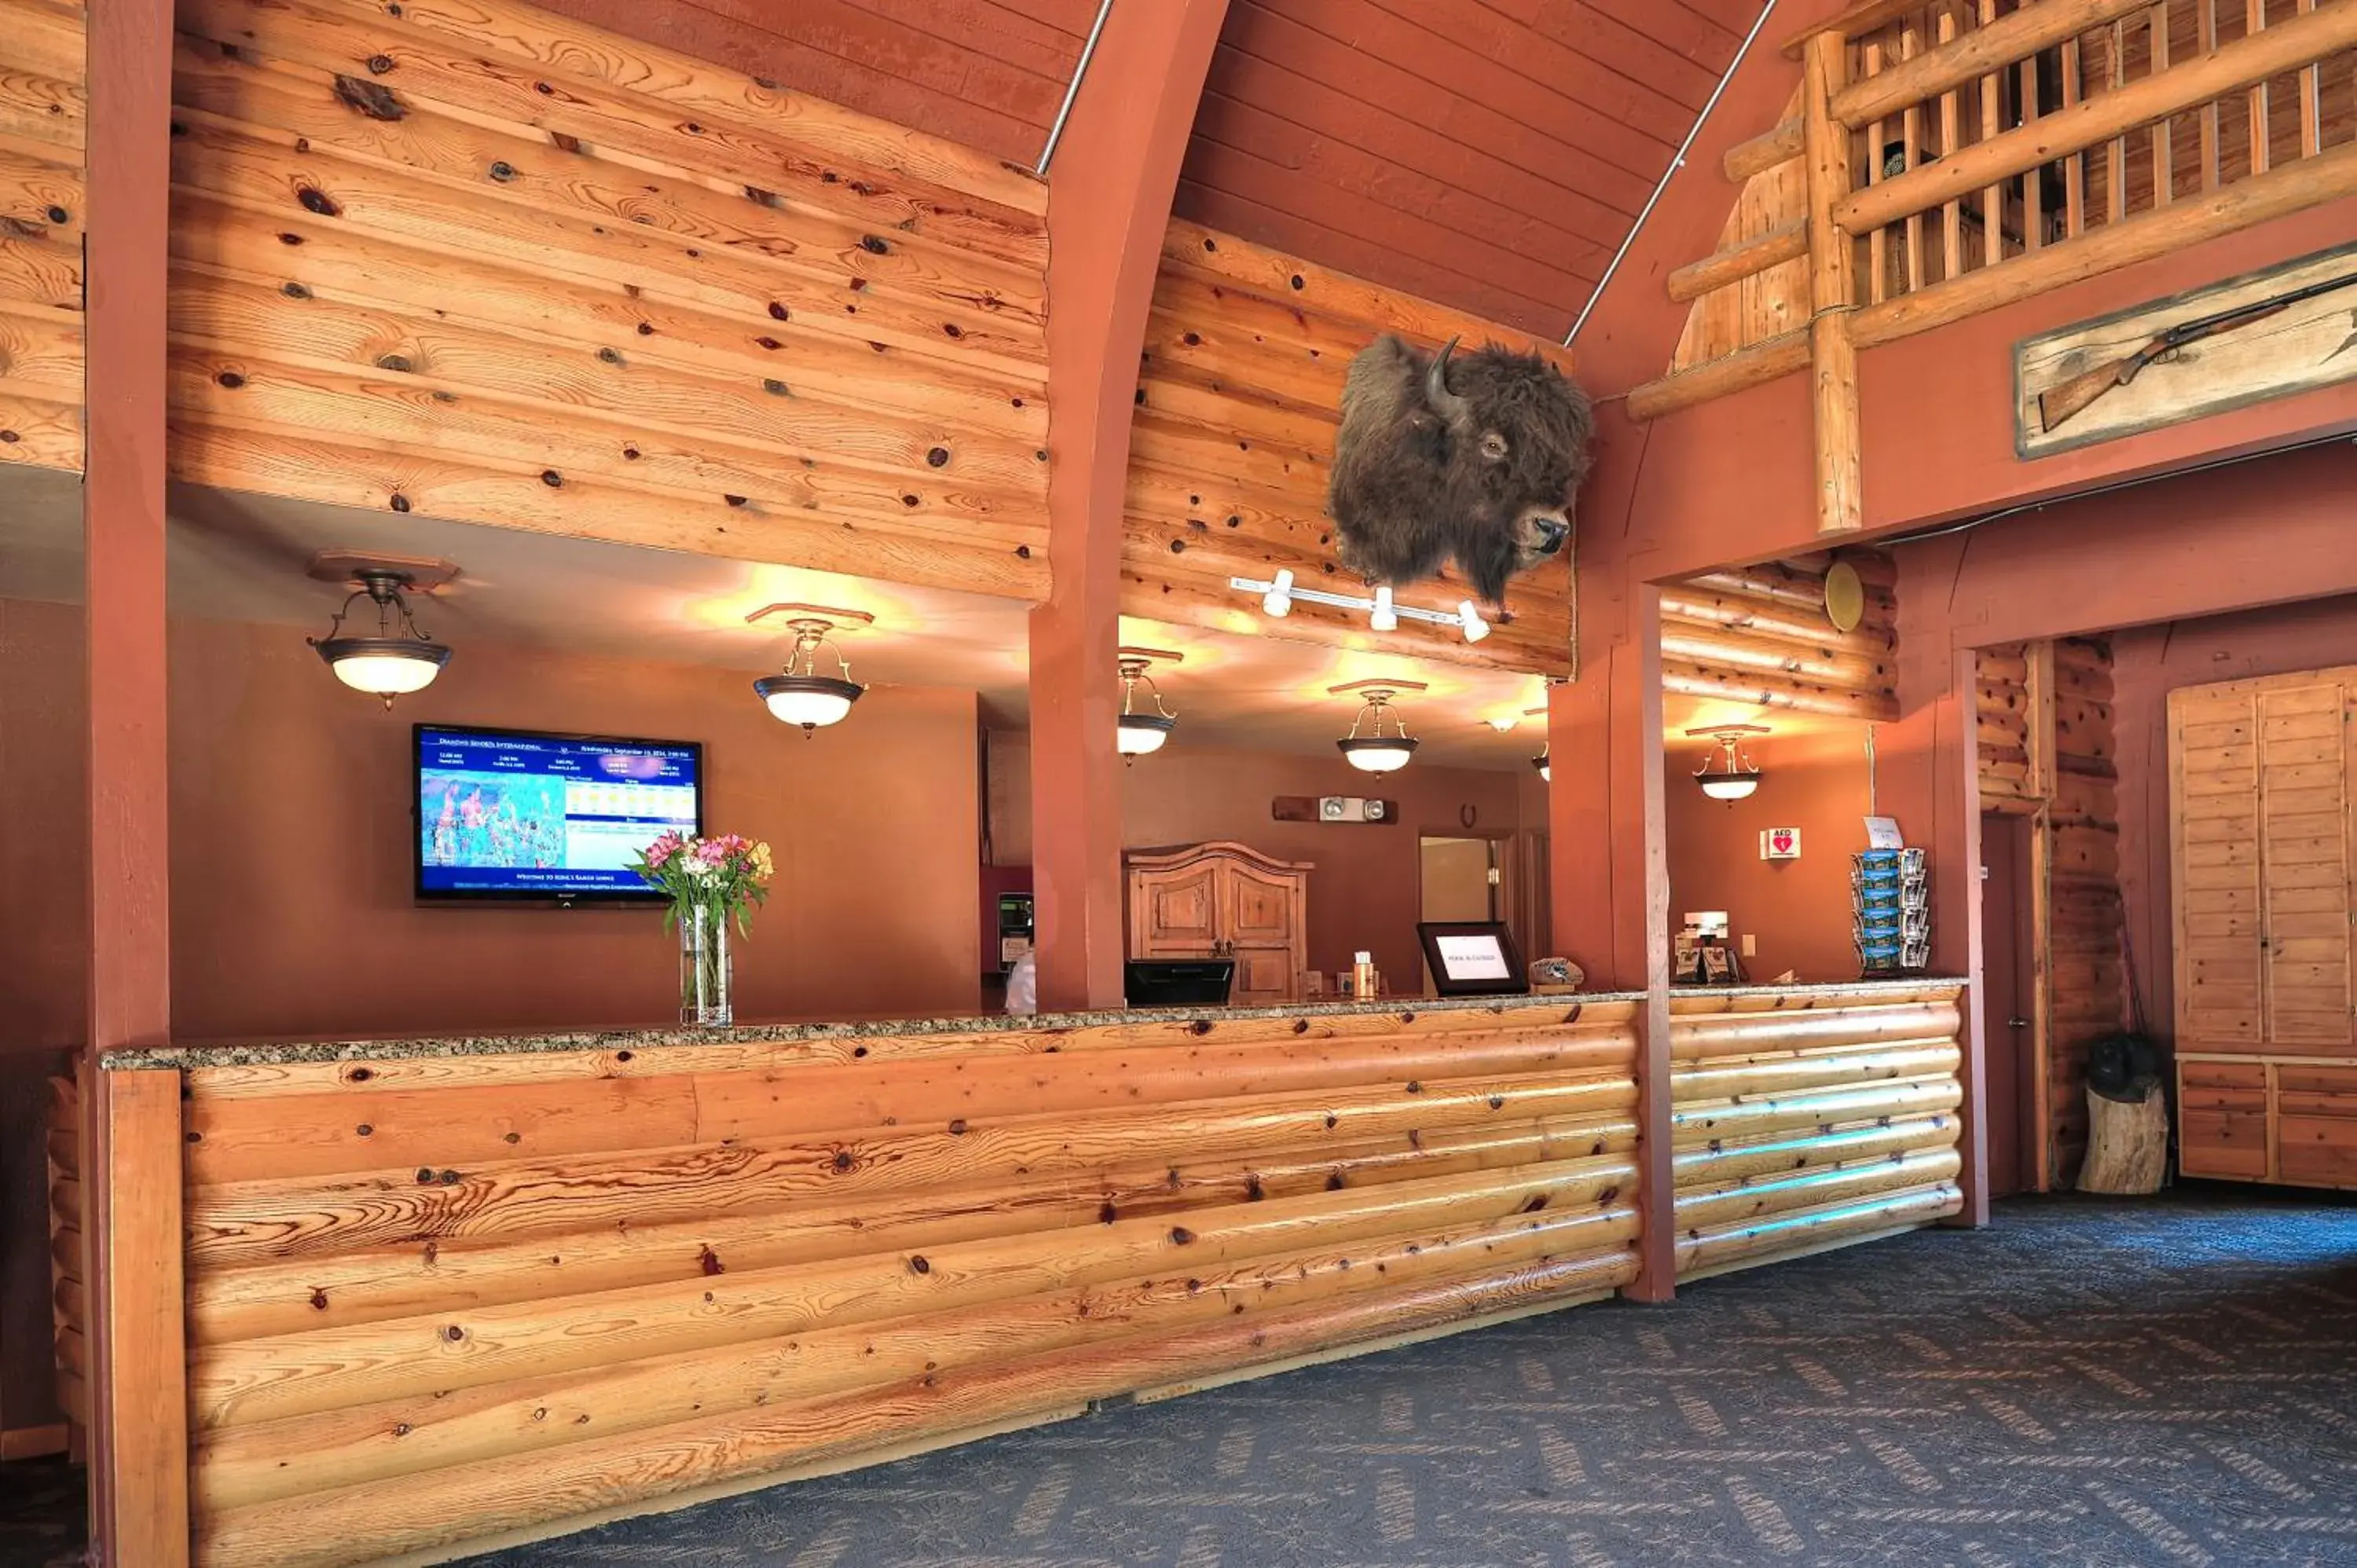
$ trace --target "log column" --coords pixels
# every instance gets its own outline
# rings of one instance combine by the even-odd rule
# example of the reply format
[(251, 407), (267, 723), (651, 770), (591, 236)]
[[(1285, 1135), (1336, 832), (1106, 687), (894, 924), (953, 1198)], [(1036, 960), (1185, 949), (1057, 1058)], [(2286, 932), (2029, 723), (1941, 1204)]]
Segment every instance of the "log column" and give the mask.
[(1675, 1260), (1670, 1129), (1672, 1103), (1667, 990), (1669, 897), (1665, 847), (1659, 589), (1639, 581), (1612, 585), (1609, 571), (1581, 574), (1580, 679), (1550, 686), (1548, 702), (1550, 875), (1554, 946), (1583, 966), (1589, 989), (1645, 991), (1638, 1060), (1641, 1203), (1643, 1223), (1641, 1273), (1626, 1294), (1640, 1299), (1666, 1300), (1674, 1288)]
[(90, 1152), (85, 1196), (91, 1294), (91, 1527), (102, 1562), (123, 1568), (171, 1568), (188, 1560), (184, 1347), (178, 1267), (178, 1075), (137, 1075), (157, 1082), (116, 1086), (95, 1065), (99, 1051), (167, 1042), (170, 1016), (168, 951), (165, 554), (166, 326), (172, 10), (170, 0), (93, 0), (88, 20), (85, 542), (88, 657), (91, 918), (84, 1145)]
[(1810, 335), (1815, 433), (1815, 464), (1819, 532), (1854, 532), (1862, 526), (1858, 396), (1851, 313), (1856, 304), (1852, 240), (1835, 221), (1834, 208), (1850, 193), (1850, 133), (1832, 116), (1830, 99), (1846, 81), (1848, 45), (1842, 31), (1820, 32), (1808, 39), (1803, 95), (1803, 119), (1812, 305)]
[(1113, 6), (1078, 93), (1050, 170), (1049, 201), (1049, 598), (1031, 614), (1029, 634), (1034, 862), (1039, 1005), (1043, 1011), (1116, 1006), (1124, 1000), (1120, 764), (1114, 746), (1119, 692), (1116, 660), (1123, 505), (1139, 354), (1181, 158), (1227, 0), (1161, 0), (1161, 4)]
[(1977, 754), (1976, 665), (1974, 652), (1943, 648), (1900, 661), (1900, 721), (1877, 728), (1878, 802), (1880, 813), (1897, 818), (1907, 844), (1927, 848), (1932, 882), (1933, 973), (1965, 976), (1962, 1040), (1963, 1131), (1959, 1144), (1964, 1208), (1950, 1223), (1976, 1227), (1988, 1224), (1981, 881), (1982, 841)]

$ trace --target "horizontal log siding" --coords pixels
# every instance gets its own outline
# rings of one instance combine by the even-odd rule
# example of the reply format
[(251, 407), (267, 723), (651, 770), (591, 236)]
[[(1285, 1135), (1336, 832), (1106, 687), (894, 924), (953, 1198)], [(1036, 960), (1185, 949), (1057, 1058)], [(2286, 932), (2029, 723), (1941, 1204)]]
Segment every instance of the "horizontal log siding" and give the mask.
[(1931, 1221), (1960, 1210), (1961, 989), (1933, 983), (1915, 991), (1885, 987), (1831, 993), (1672, 996), (1673, 1133), (1680, 1277), (1717, 1273)]
[(83, 7), (53, 0), (0, 0), (0, 461), (78, 471), (83, 467), (83, 241), (86, 101), (85, 23)]
[[(1455, 336), (1469, 349), (1489, 341), (1544, 355), (1570, 371), (1570, 355), (1551, 342), (1181, 220), (1168, 228), (1142, 359), (1125, 502), (1123, 610), (1135, 616), (1232, 631), (1241, 615), (1269, 634), (1351, 647), (1364, 642), (1365, 615), (1298, 603), (1282, 622), (1260, 617), (1255, 601), (1226, 586), (1232, 575), (1265, 580), (1290, 568), (1300, 585), (1355, 595), (1367, 590), (1338, 563), (1326, 495), (1343, 381), (1352, 357), (1382, 332), (1397, 333), (1430, 349)], [(1515, 580), (1491, 638), (1469, 645), (1456, 629), (1404, 619), (1387, 641), (1416, 656), (1563, 677), (1571, 670), (1570, 569), (1555, 560)], [(1471, 591), (1453, 567), (1439, 579), (1400, 591), (1398, 602), (1451, 612)]]
[[(178, 478), (224, 487), (1033, 598), (1046, 591), (1045, 217), (1041, 182), (989, 158), (735, 72), (502, 0), (386, 6), (358, 0), (187, 0), (175, 48), (171, 467)], [(0, 242), (0, 352), (39, 368), (0, 378), (0, 419), (53, 381), (67, 359), (58, 264), (21, 234)], [(0, 0), (8, 16), (45, 13), (50, 0)], [(14, 24), (0, 30), (0, 58), (25, 38)], [(0, 158), (0, 202), (19, 188)]]
[[(1897, 612), (1894, 567), (1884, 551), (1851, 549), (1708, 574), (1662, 588), (1661, 638), (1663, 689), (1674, 697), (1868, 721), (1892, 721), (1899, 715), (1896, 688)], [(1858, 572), (1865, 599), (1860, 621), (1846, 632), (1835, 628), (1825, 614), (1825, 577), (1837, 558)]]
[(187, 1229), (197, 1561), (236, 1565), (361, 1563), (825, 1461), (1072, 1412), (1082, 1402), (1609, 1292), (1634, 1277), (1638, 1220), (1634, 1004), (1599, 1000), (1468, 1011), (1128, 1026), (1071, 1031), (188, 1071)]

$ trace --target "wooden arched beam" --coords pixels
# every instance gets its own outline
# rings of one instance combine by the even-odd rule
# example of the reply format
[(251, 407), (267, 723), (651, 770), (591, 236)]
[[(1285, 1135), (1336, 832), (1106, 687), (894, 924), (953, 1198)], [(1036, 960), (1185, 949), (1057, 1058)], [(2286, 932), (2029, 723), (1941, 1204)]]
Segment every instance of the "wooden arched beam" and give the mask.
[(1119, 690), (1116, 667), (1121, 522), (1139, 356), (1178, 175), (1228, 0), (1129, 0), (1113, 5), (1049, 168), (1048, 300), (1050, 596), (1032, 613), (1029, 630), (1034, 863), (1039, 1005), (1043, 1011), (1120, 1005), (1124, 996), (1120, 769), (1114, 745)]

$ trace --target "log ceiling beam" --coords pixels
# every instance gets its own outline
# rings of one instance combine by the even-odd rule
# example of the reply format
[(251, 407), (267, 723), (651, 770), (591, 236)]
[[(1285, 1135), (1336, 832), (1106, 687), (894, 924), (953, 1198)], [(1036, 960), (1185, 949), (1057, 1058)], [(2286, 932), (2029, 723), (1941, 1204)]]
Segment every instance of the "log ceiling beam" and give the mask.
[(1139, 360), (1179, 169), (1228, 0), (1166, 0), (1162, 5), (1113, 6), (1066, 123), (1049, 184), (1049, 597), (1032, 612), (1029, 633), (1039, 1004), (1043, 1010), (1118, 1006), (1123, 999), (1120, 768), (1114, 744), (1119, 701), (1117, 660), (1122, 521)]

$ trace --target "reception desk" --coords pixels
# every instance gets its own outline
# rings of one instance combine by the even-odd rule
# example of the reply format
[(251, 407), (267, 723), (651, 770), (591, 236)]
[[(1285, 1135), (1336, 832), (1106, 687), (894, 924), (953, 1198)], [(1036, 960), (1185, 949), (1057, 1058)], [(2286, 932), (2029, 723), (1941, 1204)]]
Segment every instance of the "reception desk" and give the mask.
[[(185, 1366), (191, 1560), (203, 1564), (341, 1564), (454, 1549), (712, 1496), (1346, 1352), (1607, 1295), (1636, 1279), (1649, 1207), (1641, 1181), (1642, 994), (783, 1026), (737, 1031), (264, 1044), (113, 1054), (100, 1069), (118, 1219), (117, 1276), (128, 1290), (178, 1290), (185, 1342), (143, 1348)], [(1928, 1220), (1955, 1208), (1957, 985), (1684, 993), (1671, 999), (1677, 1267), (1699, 1273)], [(56, 1150), (61, 1308), (79, 1306), (79, 1156), (71, 1085), (61, 1085)]]

